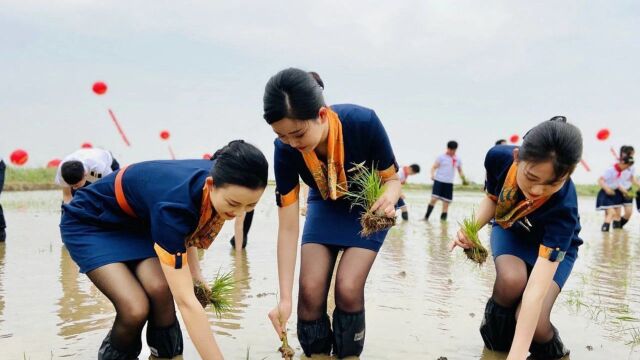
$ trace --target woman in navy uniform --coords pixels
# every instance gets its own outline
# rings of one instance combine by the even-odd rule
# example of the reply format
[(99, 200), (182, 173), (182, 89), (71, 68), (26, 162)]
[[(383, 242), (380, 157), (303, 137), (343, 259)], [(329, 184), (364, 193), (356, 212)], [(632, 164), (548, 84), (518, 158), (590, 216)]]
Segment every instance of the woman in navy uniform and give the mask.
[[(554, 117), (549, 121), (543, 122), (528, 132), (521, 147), (503, 145), (495, 146), (488, 152), (485, 160), (487, 197), (482, 201), (476, 215), (479, 225), (483, 226), (494, 219), (491, 235), (491, 248), (496, 268), (496, 278), (492, 295), (487, 304), (480, 331), (487, 348), (498, 351), (509, 351), (509, 359), (524, 359), (530, 351), (533, 359), (559, 359), (569, 353), (560, 339), (557, 329), (551, 324), (550, 314), (555, 301), (570, 274), (578, 253), (578, 248), (583, 242), (578, 236), (581, 229), (575, 187), (570, 177), (582, 156), (582, 137), (578, 128), (566, 122), (565, 117)], [(461, 229), (453, 241), (452, 250), (456, 245), (468, 249), (472, 244)]]
[(153, 355), (164, 358), (171, 358), (182, 353), (182, 336), (174, 307), (174, 299), (196, 348), (202, 359), (221, 359), (222, 355), (213, 335), (206, 315), (193, 290), (194, 280), (204, 281), (198, 265), (197, 248), (208, 248), (225, 221), (254, 208), (267, 184), (268, 164), (263, 154), (255, 147), (242, 141), (234, 141), (216, 153), (211, 160), (150, 161), (134, 164), (109, 175), (102, 180), (79, 190), (69, 204), (65, 205), (60, 227), (62, 238), (73, 259), (96, 286), (115, 305), (116, 317), (112, 328), (100, 347), (98, 359), (135, 359), (141, 351), (141, 331), (147, 322), (147, 342)]
[[(399, 199), (401, 186), (396, 173), (398, 168), (388, 137), (382, 124), (374, 111), (357, 105), (342, 105), (326, 106), (322, 94), (324, 86), (317, 74), (291, 68), (281, 71), (270, 79), (265, 88), (264, 101), (264, 118), (277, 135), (274, 158), (277, 203), (279, 207), (278, 262), (280, 292), (279, 305), (268, 314), (279, 336), (284, 332), (291, 313), (293, 282), (299, 232), (299, 177), (309, 186), (308, 205), (302, 238), (299, 286), (297, 334), (304, 353), (308, 356), (315, 353), (329, 354), (332, 350), (339, 357), (358, 355), (362, 352), (365, 336), (364, 293), (365, 281), (388, 231), (381, 231), (368, 237), (361, 237), (360, 213), (368, 209), (352, 208), (344, 196), (347, 189), (356, 190), (351, 186), (349, 169), (355, 164), (362, 164), (378, 171), (386, 187), (384, 193), (370, 210), (395, 218), (395, 205)], [(335, 310), (333, 314), (333, 334), (327, 312), (327, 295), (339, 251), (343, 252), (337, 271), (335, 287)]]

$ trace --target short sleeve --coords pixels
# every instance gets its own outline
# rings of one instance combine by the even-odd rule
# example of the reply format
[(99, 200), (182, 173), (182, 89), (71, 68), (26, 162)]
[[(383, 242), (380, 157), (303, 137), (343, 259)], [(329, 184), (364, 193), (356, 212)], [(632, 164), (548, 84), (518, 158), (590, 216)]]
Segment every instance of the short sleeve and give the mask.
[(294, 203), (298, 200), (300, 187), (299, 182), (299, 177), (294, 158), (292, 153), (285, 148), (283, 143), (276, 139), (275, 144), (274, 161), (274, 169), (276, 181), (276, 202), (279, 207), (285, 207)]
[(371, 111), (371, 120), (370, 124), (371, 128), (369, 141), (371, 148), (371, 157), (374, 165), (378, 170), (382, 178), (385, 179), (395, 175), (399, 169), (388, 135), (382, 123), (374, 111)]
[(493, 156), (491, 149), (486, 155), (484, 164), (486, 172), (485, 183), (485, 189), (488, 197), (496, 202), (499, 194), (498, 187), (499, 189), (498, 178), (498, 174), (495, 168), (495, 160)]
[(456, 168), (459, 169), (462, 167), (462, 161), (461, 159), (457, 157), (456, 160)]
[(151, 232), (152, 238), (155, 244), (154, 248), (161, 262), (167, 265), (178, 269), (187, 263), (186, 250), (185, 242), (188, 235), (194, 230), (194, 226), (197, 222), (197, 215), (190, 209), (182, 205), (173, 203), (162, 202), (157, 204), (152, 210), (151, 215)]
[(539, 251), (539, 256), (546, 258), (551, 261), (562, 261), (564, 255), (569, 248), (575, 235), (579, 220), (578, 209), (577, 207), (561, 207), (553, 211), (548, 215), (548, 219), (544, 226), (544, 235)]

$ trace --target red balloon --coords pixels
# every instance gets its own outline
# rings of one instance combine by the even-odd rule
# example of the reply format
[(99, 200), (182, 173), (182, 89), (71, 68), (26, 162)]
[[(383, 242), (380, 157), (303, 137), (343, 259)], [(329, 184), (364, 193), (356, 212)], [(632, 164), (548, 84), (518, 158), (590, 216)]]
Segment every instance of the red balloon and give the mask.
[(597, 139), (601, 141), (604, 141), (608, 139), (610, 135), (610, 130), (605, 128), (598, 131), (597, 135)]
[(106, 93), (107, 89), (107, 85), (103, 82), (101, 81), (99, 81), (94, 83), (92, 88), (94, 93), (98, 95), (102, 95)]
[(510, 137), (510, 142), (514, 144), (519, 142), (520, 138), (520, 136), (516, 134), (515, 134)]
[(164, 130), (160, 132), (160, 138), (164, 140), (168, 140), (170, 136), (170, 132), (166, 130)]
[(26, 151), (21, 149), (16, 149), (18, 150), (13, 151), (10, 156), (10, 161), (15, 165), (21, 166), (27, 163), (29, 157), (27, 152)]
[(81, 146), (81, 148), (85, 149), (89, 149), (93, 148), (93, 145), (89, 142), (84, 142)]
[(204, 153), (206, 154), (203, 154), (202, 158), (206, 160), (209, 160), (210, 159), (212, 155), (208, 153)]
[(48, 168), (56, 168), (60, 165), (61, 161), (62, 160), (55, 158), (57, 159), (53, 159), (48, 162), (47, 165)]

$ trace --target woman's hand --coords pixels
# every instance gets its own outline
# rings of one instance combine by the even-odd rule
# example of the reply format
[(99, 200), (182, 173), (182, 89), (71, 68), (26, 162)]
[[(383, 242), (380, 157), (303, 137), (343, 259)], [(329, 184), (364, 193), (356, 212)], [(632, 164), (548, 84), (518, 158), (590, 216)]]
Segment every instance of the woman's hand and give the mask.
[(473, 243), (469, 240), (465, 233), (463, 229), (459, 229), (455, 236), (453, 240), (450, 245), (450, 251), (454, 250), (456, 246), (458, 246), (464, 249), (468, 249), (472, 247), (473, 247)]
[(385, 217), (394, 218), (396, 214), (395, 206), (398, 200), (394, 202), (391, 196), (386, 192), (371, 206), (370, 212), (378, 214), (382, 213)]
[(604, 188), (605, 193), (610, 196), (611, 196), (615, 195), (615, 191), (614, 190), (610, 188), (606, 188), (605, 190)]
[(275, 331), (278, 335), (279, 340), (282, 336), (282, 334), (286, 332), (286, 325), (291, 315), (291, 301), (284, 301), (281, 299), (277, 306), (269, 312), (268, 316), (271, 321)]

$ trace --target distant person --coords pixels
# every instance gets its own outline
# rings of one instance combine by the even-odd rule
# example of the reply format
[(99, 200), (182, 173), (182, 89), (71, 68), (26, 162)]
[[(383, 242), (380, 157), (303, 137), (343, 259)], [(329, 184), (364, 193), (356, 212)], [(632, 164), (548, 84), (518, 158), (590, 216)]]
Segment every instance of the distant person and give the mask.
[(248, 239), (247, 239), (249, 231), (250, 230), (255, 209), (239, 215), (235, 218), (234, 226), (234, 236), (230, 239), (230, 243), (233, 248), (237, 251), (246, 248)]
[[(400, 181), (402, 185), (406, 184), (409, 176), (415, 175), (420, 172), (420, 166), (417, 164), (413, 164), (411, 165), (402, 167), (397, 173)], [(398, 202), (398, 206), (400, 206), (402, 219), (406, 221), (408, 220), (408, 211), (407, 206), (404, 200), (406, 196), (402, 193), (399, 201)]]
[(505, 145), (507, 144), (507, 140), (505, 139), (500, 139), (495, 142), (496, 147), (498, 145)]
[[(581, 158), (583, 148), (580, 130), (566, 121), (565, 117), (555, 117), (536, 126), (527, 133), (522, 146), (494, 146), (488, 152), (485, 159), (487, 196), (480, 203), (474, 216), (480, 229), (491, 220), (495, 220), (490, 237), (490, 247), (494, 261), (496, 277), (492, 294), (486, 305), (480, 331), (485, 346), (490, 350), (509, 352), (508, 359), (559, 359), (569, 354), (549, 316), (560, 292), (569, 277), (578, 254), (579, 247), (583, 242), (579, 236), (581, 228), (578, 210), (578, 201), (575, 186), (570, 177)], [(454, 239), (452, 249), (458, 246), (468, 249), (473, 245), (461, 228)]]
[(75, 151), (64, 158), (58, 167), (55, 179), (55, 183), (62, 186), (63, 199), (63, 203), (68, 205), (76, 191), (93, 183), (108, 175), (121, 167), (109, 151), (97, 148), (83, 149)]
[[(6, 239), (6, 224), (2, 206), (0, 203), (0, 242), (4, 242)], [(6, 166), (6, 165), (1, 157), (0, 158), (0, 193), (1, 195), (3, 189), (5, 176)]]
[[(640, 195), (640, 183), (635, 175), (635, 166), (632, 165), (620, 174), (620, 189), (623, 195), (623, 206), (624, 212), (622, 215), (620, 222), (620, 227), (623, 228), (628, 222), (633, 213), (633, 199)], [(633, 146), (626, 145), (621, 147), (620, 152), (620, 158), (629, 157), (634, 158), (635, 152)], [(632, 193), (632, 188), (635, 184), (637, 193)]]
[(456, 141), (448, 141), (446, 153), (438, 156), (434, 164), (431, 169), (431, 179), (434, 181), (431, 199), (426, 213), (424, 219), (428, 220), (432, 212), (437, 201), (442, 201), (442, 206), (441, 221), (446, 221), (448, 212), (449, 205), (453, 200), (453, 185), (456, 169), (465, 185), (466, 181), (462, 168), (462, 163), (459, 157), (455, 156), (459, 145)]
[(631, 156), (625, 155), (615, 164), (604, 172), (598, 181), (601, 188), (597, 196), (596, 205), (597, 210), (605, 211), (604, 223), (601, 228), (601, 232), (608, 232), (611, 227), (618, 229), (622, 228), (621, 215), (621, 211), (624, 206), (624, 195), (628, 191), (623, 189), (621, 181), (623, 172), (633, 166), (634, 160)]

